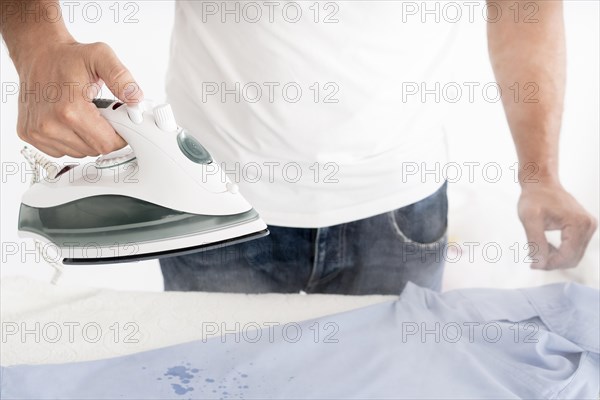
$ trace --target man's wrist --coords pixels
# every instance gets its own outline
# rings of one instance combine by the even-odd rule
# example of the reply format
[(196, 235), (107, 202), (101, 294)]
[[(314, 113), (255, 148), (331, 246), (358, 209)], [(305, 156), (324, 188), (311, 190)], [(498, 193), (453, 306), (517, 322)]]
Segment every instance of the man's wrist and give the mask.
[[(11, 58), (17, 66), (30, 60), (32, 55), (38, 53), (42, 50), (56, 44), (76, 42), (70, 34), (66, 27), (62, 18), (54, 21), (49, 21), (42, 18), (35, 18), (26, 16), (22, 18), (19, 11), (8, 18), (3, 16), (6, 20), (2, 22), (2, 34)], [(24, 11), (20, 8), (20, 12)]]
[(522, 189), (525, 189), (533, 187), (546, 186), (555, 186), (560, 187), (561, 185), (558, 173), (557, 168), (533, 162), (530, 162), (521, 164), (518, 175), (518, 180)]

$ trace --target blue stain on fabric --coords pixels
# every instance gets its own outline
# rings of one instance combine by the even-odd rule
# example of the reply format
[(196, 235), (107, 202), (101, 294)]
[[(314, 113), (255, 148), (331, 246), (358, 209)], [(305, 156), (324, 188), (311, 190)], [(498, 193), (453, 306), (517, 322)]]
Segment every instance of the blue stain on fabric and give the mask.
[(181, 379), (191, 379), (195, 376), (191, 374), (187, 371), (191, 371), (187, 367), (183, 366), (177, 366), (169, 368), (165, 374), (165, 376), (171, 376), (178, 377)]
[(176, 394), (181, 395), (183, 395), (190, 391), (192, 391), (195, 389), (192, 387), (184, 387), (178, 384), (171, 384), (172, 387)]
[[(182, 386), (185, 384), (189, 384), (190, 380), (194, 378), (194, 375), (190, 372), (198, 372), (199, 370), (195, 368), (191, 369), (183, 365), (180, 365), (168, 368), (166, 373), (163, 375), (171, 379), (174, 377), (179, 379), (181, 384), (170, 384), (175, 393), (179, 395), (183, 395), (190, 391), (194, 390), (194, 388), (190, 386)], [(188, 362), (186, 365), (190, 365)]]
[(205, 381), (211, 383), (215, 382), (215, 380), (210, 378), (206, 378)]

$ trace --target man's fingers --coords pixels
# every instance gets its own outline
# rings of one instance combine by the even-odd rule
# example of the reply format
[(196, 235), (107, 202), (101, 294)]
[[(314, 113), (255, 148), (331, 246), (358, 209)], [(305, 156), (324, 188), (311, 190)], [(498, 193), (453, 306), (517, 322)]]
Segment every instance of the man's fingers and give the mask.
[(111, 125), (105, 118), (101, 116), (97, 108), (90, 102), (85, 105), (86, 110), (82, 113), (87, 117), (76, 120), (72, 127), (77, 134), (87, 145), (93, 149), (95, 154), (106, 154), (119, 149), (128, 144), (116, 133)]
[(53, 146), (51, 146), (44, 144), (37, 143), (35, 146), (37, 149), (50, 156), (51, 157), (55, 158), (59, 158), (65, 155), (65, 154), (57, 149)]
[(65, 126), (60, 128), (60, 135), (50, 135), (50, 137), (55, 137), (54, 141), (47, 144), (57, 149), (63, 148), (69, 151), (65, 151), (65, 154), (74, 157), (80, 158), (86, 156), (98, 155), (100, 153), (97, 151), (73, 131), (73, 126)]
[(107, 86), (116, 97), (128, 104), (135, 104), (143, 101), (143, 93), (131, 74), (127, 68), (123, 65), (114, 52), (109, 46), (103, 43), (96, 43), (91, 47), (90, 58), (90, 64), (98, 78), (104, 81)]
[[(558, 183), (548, 183), (544, 185), (527, 185), (523, 187), (518, 206), (518, 214), (525, 228), (529, 241), (534, 242), (538, 249), (538, 254), (533, 257), (532, 268), (541, 269), (571, 268), (576, 266), (583, 257), (586, 248), (597, 227), (597, 220), (591, 215)], [(561, 230), (561, 244), (556, 248), (548, 244), (544, 231)]]
[(543, 220), (536, 218), (528, 218), (523, 221), (523, 223), (528, 241), (530, 244), (530, 255), (532, 262), (531, 267), (537, 269), (545, 269), (549, 255), (550, 250), (550, 246), (546, 238), (544, 231), (545, 229)]
[(87, 144), (81, 137), (76, 134), (63, 138), (63, 144), (67, 147), (73, 150), (82, 155), (81, 157), (88, 156), (97, 156), (101, 153), (96, 150)]
[(29, 96), (25, 101), (19, 103), (19, 117), (17, 125), (17, 133), (20, 138), (55, 158), (66, 155), (74, 157), (92, 156), (109, 153), (125, 146), (125, 142), (114, 130), (108, 121), (103, 118), (98, 110), (91, 102), (98, 94), (104, 82), (120, 101), (130, 104), (136, 104), (143, 99), (143, 95), (131, 74), (120, 61), (111, 48), (102, 42), (88, 45), (57, 45), (51, 58), (27, 65), (22, 73), (29, 81), (43, 84), (47, 82), (75, 82), (86, 83), (84, 92), (73, 96), (59, 98), (57, 102), (48, 102), (32, 101)]
[[(69, 126), (56, 121), (52, 122), (46, 122), (41, 124), (41, 130), (31, 131), (24, 139), (29, 143), (53, 157), (61, 157), (64, 155), (80, 158), (94, 153), (94, 150), (91, 148), (74, 133), (70, 126)], [(44, 151), (44, 149), (48, 149), (51, 153)]]
[(575, 268), (582, 258), (591, 236), (590, 230), (586, 227), (579, 225), (567, 225), (562, 229), (561, 236), (561, 243), (558, 249), (549, 256), (547, 269), (566, 268)]
[[(75, 158), (82, 158), (86, 156), (86, 154), (72, 148), (67, 145), (54, 141), (44, 140), (40, 140), (35, 143), (35, 147), (44, 153), (52, 157), (57, 158), (62, 157), (66, 155)], [(74, 132), (71, 134), (75, 136)]]

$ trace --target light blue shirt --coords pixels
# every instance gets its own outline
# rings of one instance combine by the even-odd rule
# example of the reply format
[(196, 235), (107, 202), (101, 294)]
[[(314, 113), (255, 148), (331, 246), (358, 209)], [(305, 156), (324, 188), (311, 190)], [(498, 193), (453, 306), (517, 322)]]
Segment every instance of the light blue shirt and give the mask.
[(538, 399), (599, 398), (600, 296), (597, 290), (574, 284), (558, 284), (518, 290), (478, 289), (457, 290), (441, 294), (409, 284), (397, 300), (296, 324), (289, 324), (178, 345), (110, 359), (57, 365), (23, 365), (2, 368), (0, 397), (8, 399), (82, 399), (317, 398), (419, 398), (504, 399), (533, 398)]

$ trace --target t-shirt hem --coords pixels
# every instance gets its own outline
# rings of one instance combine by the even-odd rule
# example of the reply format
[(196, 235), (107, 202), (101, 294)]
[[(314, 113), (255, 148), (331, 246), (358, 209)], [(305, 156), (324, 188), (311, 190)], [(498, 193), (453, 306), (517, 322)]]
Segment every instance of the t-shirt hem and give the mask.
[(434, 182), (424, 183), (413, 188), (409, 191), (404, 191), (393, 196), (388, 196), (341, 209), (326, 210), (317, 212), (311, 212), (299, 213), (292, 210), (284, 213), (258, 209), (258, 211), (267, 225), (298, 228), (321, 228), (355, 221), (371, 217), (391, 211), (414, 203), (424, 199), (437, 191), (446, 181)]

